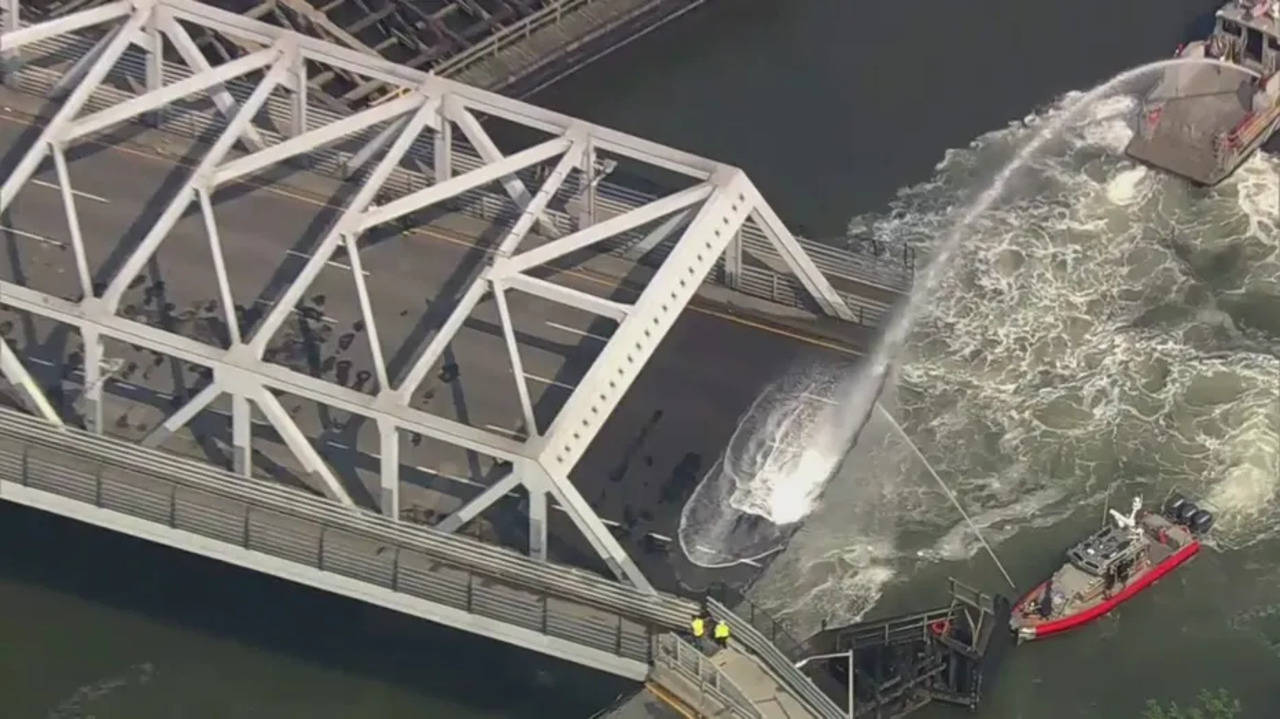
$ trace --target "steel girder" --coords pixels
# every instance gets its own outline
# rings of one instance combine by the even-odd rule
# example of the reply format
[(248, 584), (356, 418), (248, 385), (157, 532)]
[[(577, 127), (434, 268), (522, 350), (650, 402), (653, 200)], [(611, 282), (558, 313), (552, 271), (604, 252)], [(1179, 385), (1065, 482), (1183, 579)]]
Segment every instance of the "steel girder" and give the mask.
[[(0, 193), (1, 213), (47, 155), (52, 155), (69, 226), (83, 298), (73, 302), (8, 282), (0, 283), (4, 304), (80, 328), (86, 344), (86, 397), (100, 418), (102, 336), (106, 336), (212, 368), (212, 381), (153, 431), (143, 444), (157, 445), (224, 393), (232, 395), (233, 463), (238, 474), (250, 475), (250, 404), (257, 406), (329, 498), (352, 505), (342, 484), (275, 397), (283, 391), (375, 421), (380, 436), (381, 510), (398, 517), (399, 432), (412, 432), (512, 463), (510, 472), (437, 526), (453, 532), (511, 490), (521, 486), (528, 492), (531, 553), (546, 558), (546, 495), (550, 493), (616, 575), (644, 590), (652, 587), (570, 481), (569, 474), (718, 258), (732, 246), (743, 223), (753, 214), (791, 268), (826, 312), (848, 320), (852, 314), (741, 170), (711, 161), (188, 0), (134, 0), (102, 6), (4, 34), (6, 51), (54, 35), (113, 20), (121, 24), (98, 45), (60, 108), (7, 178)], [(379, 159), (301, 270), (249, 338), (240, 335), (211, 199), (215, 189), (279, 163), (389, 121), (391, 125), (354, 158), (356, 166)], [(496, 181), (520, 208), (520, 216), (498, 243), (491, 264), (468, 286), (440, 328), (399, 377), (389, 376), (361, 268), (358, 238), (369, 229)], [(92, 284), (66, 167), (66, 144), (196, 92), (208, 92), (229, 122), (148, 231), (98, 296)], [(373, 358), (378, 391), (372, 396), (262, 359), (268, 343), (333, 253), (345, 247)], [(409, 399), (483, 297), (494, 296), (527, 438), (521, 441), (411, 408)], [(196, 202), (204, 222), (224, 316), (231, 335), (228, 348), (202, 342), (117, 315), (124, 291), (190, 205)], [(513, 289), (617, 321), (620, 325), (549, 427), (537, 427), (506, 294)], [(543, 212), (572, 171), (579, 168), (592, 188), (597, 152), (609, 152), (694, 178), (692, 187), (559, 237)], [(626, 303), (593, 295), (530, 274), (564, 257), (664, 218), (649, 240), (684, 230), (636, 302)], [(335, 67), (402, 88), (401, 96), (320, 128), (308, 129), (304, 118), (294, 117), (291, 137), (266, 147), (251, 120), (278, 85), (294, 92), (296, 113), (306, 113), (307, 61)], [(147, 91), (122, 104), (78, 119), (77, 115), (129, 43), (146, 47), (159, 64), (166, 39), (191, 68), (192, 77), (165, 87), (149, 69)], [(455, 124), (479, 152), (485, 164), (456, 175), (448, 152), (436, 152), (435, 184), (377, 206), (374, 199), (421, 132), (432, 129), (438, 149), (446, 149)], [(495, 116), (550, 134), (552, 139), (504, 157), (477, 120), (475, 112)], [(264, 48), (213, 68), (208, 65), (178, 20)], [(2, 352), (4, 374), (50, 418), (51, 406), (7, 347)], [(228, 79), (250, 73), (262, 74), (248, 100), (237, 104), (223, 86)], [(516, 172), (553, 161), (555, 165), (532, 194)], [(547, 228), (551, 241), (521, 250), (535, 223)], [(251, 152), (228, 160), (237, 141)], [(100, 419), (88, 423), (101, 432)]]

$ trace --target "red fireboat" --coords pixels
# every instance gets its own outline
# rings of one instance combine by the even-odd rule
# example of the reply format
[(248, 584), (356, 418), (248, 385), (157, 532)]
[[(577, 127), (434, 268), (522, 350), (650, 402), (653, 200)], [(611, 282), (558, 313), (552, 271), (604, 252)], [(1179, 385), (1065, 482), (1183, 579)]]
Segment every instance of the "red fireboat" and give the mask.
[(1213, 515), (1175, 493), (1166, 501), (1162, 513), (1143, 511), (1141, 497), (1136, 497), (1127, 516), (1114, 509), (1108, 510), (1115, 522), (1081, 541), (1067, 552), (1067, 562), (1050, 577), (1017, 602), (1012, 609), (1010, 625), (1020, 642), (1043, 638), (1084, 624), (1106, 614), (1194, 556), (1201, 548), (1200, 538), (1212, 527)]

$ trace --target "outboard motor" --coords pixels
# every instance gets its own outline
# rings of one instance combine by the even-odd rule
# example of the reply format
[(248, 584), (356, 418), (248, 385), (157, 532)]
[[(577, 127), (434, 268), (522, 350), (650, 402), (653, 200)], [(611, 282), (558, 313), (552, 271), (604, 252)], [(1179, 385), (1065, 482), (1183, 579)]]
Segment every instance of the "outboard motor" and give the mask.
[(1206, 510), (1200, 509), (1191, 516), (1189, 527), (1194, 534), (1201, 535), (1207, 532), (1213, 524), (1214, 518), (1212, 514)]
[(1180, 523), (1186, 526), (1190, 526), (1190, 522), (1193, 515), (1200, 509), (1193, 503), (1187, 500), (1178, 507), (1176, 520)]
[(1180, 494), (1174, 492), (1165, 503), (1163, 510), (1163, 515), (1173, 521), (1177, 521), (1179, 514), (1179, 509), (1188, 501)]

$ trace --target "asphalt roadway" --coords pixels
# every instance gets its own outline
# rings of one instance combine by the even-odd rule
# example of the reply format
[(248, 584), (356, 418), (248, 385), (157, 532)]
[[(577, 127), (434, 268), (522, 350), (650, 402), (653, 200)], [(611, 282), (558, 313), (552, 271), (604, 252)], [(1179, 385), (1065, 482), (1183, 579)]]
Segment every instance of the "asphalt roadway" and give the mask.
[[(738, 420), (764, 386), (791, 368), (809, 362), (850, 362), (852, 353), (818, 338), (691, 308), (685, 311), (571, 475), (576, 486), (658, 584), (670, 585), (669, 556), (682, 502), (724, 447)], [(393, 377), (443, 320), (452, 302), (484, 263), (484, 237), (467, 239), (446, 218), (412, 232), (365, 236), (360, 255), (380, 337)], [(215, 195), (215, 214), (233, 296), (246, 326), (278, 297), (337, 215), (332, 206), (275, 186), (234, 185)], [(84, 141), (68, 151), (69, 169), (91, 269), (99, 279), (114, 271), (185, 178), (189, 170), (133, 141), (129, 146)], [(412, 406), (509, 436), (518, 436), (521, 416), (495, 305), (490, 298), (476, 310), (416, 395)], [(268, 358), (358, 390), (372, 391), (371, 357), (347, 258), (340, 252), (334, 256), (269, 346)], [(119, 313), (213, 344), (225, 345), (226, 333), (201, 216), (194, 203), (126, 294)], [(531, 296), (512, 294), (509, 298), (529, 389), (543, 428), (569, 395), (612, 330), (614, 324)], [(70, 238), (51, 162), (47, 160), (0, 221), (0, 278), (73, 300), (79, 297)], [(207, 370), (107, 339), (106, 356), (124, 361), (106, 385), (105, 416), (107, 433), (137, 441), (207, 381)], [(476, 493), (496, 475), (495, 461), (420, 437), (402, 439), (402, 516), (428, 522)], [(296, 397), (280, 398), (361, 504), (375, 504), (378, 442), (375, 425)], [(64, 411), (76, 412), (82, 354), (77, 335), (5, 306), (0, 296), (0, 329)], [(195, 436), (183, 431), (166, 441), (165, 448), (229, 466), (229, 400), (223, 397), (194, 421)], [(288, 452), (255, 409), (254, 464), (257, 475), (300, 484)], [(31, 120), (7, 107), (0, 117), (0, 166), (6, 174), (34, 138)], [(519, 544), (525, 532), (516, 498), (475, 526), (504, 542)], [(565, 517), (552, 511), (552, 555), (564, 561), (591, 563), (575, 530)], [(555, 280), (599, 294), (601, 282), (562, 272)], [(627, 299), (635, 290), (606, 286), (604, 294)]]

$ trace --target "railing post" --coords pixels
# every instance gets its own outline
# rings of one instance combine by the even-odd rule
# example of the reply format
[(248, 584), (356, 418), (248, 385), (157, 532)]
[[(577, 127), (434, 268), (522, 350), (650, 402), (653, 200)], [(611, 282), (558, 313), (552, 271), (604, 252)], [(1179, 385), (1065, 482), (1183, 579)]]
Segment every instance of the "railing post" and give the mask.
[(243, 533), (243, 545), (246, 550), (250, 549), (250, 528), (251, 506), (247, 501), (245, 504), (244, 526)]
[(318, 544), (317, 561), (317, 567), (320, 571), (324, 571), (324, 562), (325, 536), (327, 525), (322, 523), (320, 526), (320, 532)]
[(615, 641), (615, 655), (621, 656), (622, 646), (623, 619), (620, 613), (617, 618)]
[(176, 529), (176, 498), (178, 486), (175, 482), (171, 487), (169, 514), (169, 523), (170, 527)]
[(29, 445), (23, 443), (22, 447), (21, 466), (21, 483), (24, 487), (29, 486), (29, 479), (28, 475), (29, 471), (28, 466), (28, 457)]
[(466, 604), (465, 609), (468, 613), (472, 613), (473, 599), (473, 591), (474, 573), (468, 571), (467, 575), (466, 598)]
[(542, 598), (541, 627), (541, 633), (547, 634), (548, 630), (548, 611), (549, 597), (544, 594)]
[(104, 467), (100, 466), (95, 474), (95, 506), (100, 508), (102, 507), (103, 485), (103, 473)]
[(399, 573), (399, 563), (401, 548), (398, 544), (393, 555), (393, 562), (391, 580), (391, 587), (392, 591), (399, 591), (398, 587)]

